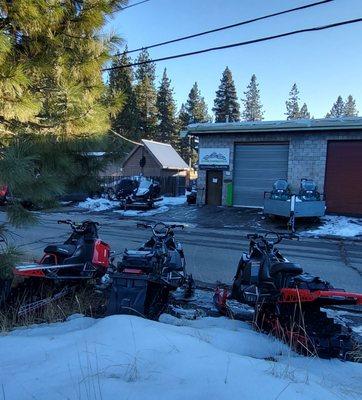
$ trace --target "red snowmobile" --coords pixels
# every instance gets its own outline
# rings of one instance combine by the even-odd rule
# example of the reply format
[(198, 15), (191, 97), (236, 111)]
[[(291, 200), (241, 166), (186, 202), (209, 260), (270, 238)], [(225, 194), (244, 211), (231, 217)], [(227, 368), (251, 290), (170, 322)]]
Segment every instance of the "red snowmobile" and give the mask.
[(46, 278), (54, 280), (74, 280), (96, 278), (104, 275), (110, 263), (110, 246), (98, 238), (98, 223), (88, 220), (78, 224), (69, 220), (60, 220), (57, 224), (67, 224), (71, 226), (72, 232), (70, 236), (64, 243), (48, 245), (44, 250), (44, 254), (41, 260), (34, 264), (17, 265), (14, 272), (15, 276)]
[[(98, 238), (98, 223), (88, 220), (78, 224), (69, 220), (60, 220), (57, 224), (66, 224), (70, 225), (72, 232), (70, 236), (64, 243), (48, 245), (44, 250), (44, 254), (40, 261), (35, 263), (16, 266), (14, 270), (15, 277), (21, 277), (25, 278), (23, 283), (19, 286), (17, 291), (21, 294), (26, 293), (27, 297), (28, 303), (21, 306), (19, 310), (19, 316), (24, 315), (41, 307), (67, 294), (70, 290), (78, 285), (83, 281), (88, 281), (97, 278), (101, 278), (106, 272), (110, 264), (110, 246)], [(45, 286), (51, 297), (45, 298), (41, 298)]]
[(338, 357), (344, 359), (348, 359), (354, 347), (354, 341), (350, 329), (337, 323), (320, 308), (335, 305), (362, 305), (362, 294), (351, 293), (341, 289), (336, 289), (329, 283), (315, 276), (304, 273), (300, 266), (286, 259), (275, 246), (284, 238), (291, 239), (299, 239), (294, 235), (283, 235), (273, 232), (269, 232), (264, 235), (254, 234), (246, 235), (250, 241), (248, 253), (243, 253), (238, 265), (237, 271), (233, 281), (231, 294), (229, 297), (226, 290), (217, 289), (214, 296), (214, 303), (222, 313), (228, 314), (227, 299), (233, 299), (253, 307), (255, 311), (254, 321), (257, 328), (265, 332), (270, 333), (286, 341), (296, 350), (303, 354), (310, 355), (317, 355), (323, 358), (329, 358)]

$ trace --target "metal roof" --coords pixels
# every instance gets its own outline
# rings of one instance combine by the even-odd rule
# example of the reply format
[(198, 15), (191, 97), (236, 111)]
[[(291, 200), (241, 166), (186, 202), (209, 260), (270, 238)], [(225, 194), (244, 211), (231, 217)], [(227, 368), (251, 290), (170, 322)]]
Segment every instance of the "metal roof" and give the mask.
[(196, 135), (201, 134), (215, 133), (260, 132), (300, 131), (339, 130), (362, 129), (362, 117), (345, 117), (341, 118), (306, 119), (289, 120), (267, 121), (239, 122), (223, 123), (200, 123), (187, 125), (187, 133)]
[(147, 149), (156, 159), (159, 163), (164, 169), (170, 169), (183, 170), (189, 168), (185, 161), (181, 157), (173, 147), (169, 144), (142, 139), (142, 143)]

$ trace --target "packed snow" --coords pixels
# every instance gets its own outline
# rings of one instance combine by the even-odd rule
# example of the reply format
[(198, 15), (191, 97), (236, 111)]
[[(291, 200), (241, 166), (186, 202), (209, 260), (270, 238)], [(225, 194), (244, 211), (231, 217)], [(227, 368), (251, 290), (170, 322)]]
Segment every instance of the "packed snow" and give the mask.
[(353, 237), (362, 235), (362, 219), (354, 218), (343, 216), (327, 216), (322, 218), (321, 218), (323, 225), (316, 229), (302, 232), (301, 235), (306, 236), (330, 236)]
[(275, 339), (252, 330), (247, 323), (223, 318), (203, 318), (196, 320), (181, 320), (169, 315), (161, 315), (161, 323), (132, 316), (113, 316), (102, 319), (87, 318), (77, 315), (65, 322), (20, 329), (0, 336), (1, 382), (1, 393), (5, 400), (39, 400), (120, 399), (195, 400), (244, 398), (250, 400), (287, 400), (321, 400), (360, 399), (362, 394), (362, 364), (302, 357), (291, 351), (286, 345)]
[[(128, 209), (126, 210), (114, 210), (123, 216), (130, 217), (141, 216), (143, 217), (150, 216), (166, 212), (168, 211), (170, 206), (176, 206), (180, 205), (185, 204), (186, 200), (186, 196), (180, 196), (176, 197), (165, 197), (160, 201), (156, 202), (154, 208), (147, 210)], [(120, 208), (120, 201), (113, 201), (103, 198), (95, 199), (87, 198), (85, 202), (81, 202), (77, 205), (81, 208), (94, 212), (98, 212)]]
[(90, 211), (104, 211), (118, 207), (119, 207), (119, 201), (112, 201), (104, 198), (94, 199), (88, 198), (83, 202), (81, 202), (77, 205), (81, 208), (86, 209)]

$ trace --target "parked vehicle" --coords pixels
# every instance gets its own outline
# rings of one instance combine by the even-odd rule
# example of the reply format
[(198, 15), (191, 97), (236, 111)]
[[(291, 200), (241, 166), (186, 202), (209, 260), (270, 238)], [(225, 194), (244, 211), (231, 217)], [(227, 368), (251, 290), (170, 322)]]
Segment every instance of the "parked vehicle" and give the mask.
[(190, 205), (196, 204), (197, 196), (197, 189), (196, 185), (193, 185), (187, 189), (186, 195), (187, 203)]
[(280, 200), (285, 201), (291, 198), (291, 192), (289, 184), (288, 184), (287, 180), (283, 179), (277, 179), (273, 185), (273, 188), (270, 194), (270, 198), (274, 200)]
[(300, 185), (300, 190), (298, 195), (298, 199), (302, 201), (320, 201), (321, 197), (321, 196), (317, 189), (317, 186), (313, 180), (309, 179), (302, 179)]
[(5, 185), (1, 186), (0, 187), (0, 205), (5, 205), (7, 201), (8, 191), (8, 187)]
[[(111, 263), (110, 254), (110, 246), (99, 238), (98, 233), (98, 223), (88, 220), (78, 224), (70, 220), (60, 220), (57, 224), (66, 224), (71, 227), (72, 232), (68, 239), (63, 243), (57, 243), (46, 246), (44, 250), (44, 254), (40, 261), (34, 263), (17, 265), (14, 271), (14, 276), (25, 278), (20, 290), (26, 293), (31, 293), (30, 302), (23, 304), (19, 310), (19, 315), (23, 315), (40, 307), (55, 299), (57, 299), (68, 293), (70, 287), (79, 285), (83, 282), (102, 277), (106, 272)], [(51, 287), (52, 298), (42, 299), (42, 292), (45, 286)]]
[(298, 351), (307, 355), (317, 355), (324, 358), (338, 357), (348, 359), (354, 346), (351, 330), (329, 318), (321, 308), (332, 305), (351, 305), (362, 304), (362, 294), (351, 293), (341, 289), (336, 289), (329, 283), (317, 277), (304, 273), (300, 266), (286, 259), (275, 246), (284, 238), (295, 239), (296, 235), (285, 235), (269, 232), (264, 235), (254, 234), (246, 235), (250, 241), (249, 251), (242, 254), (233, 282), (231, 296), (227, 296), (225, 291), (217, 290), (214, 298), (215, 304), (223, 313), (227, 313), (227, 299), (233, 299), (254, 307), (255, 313), (255, 324), (258, 329), (272, 334), (288, 342)]
[(324, 216), (325, 212), (325, 201), (324, 196), (317, 191), (317, 187), (313, 180), (307, 179), (302, 179), (301, 181), (299, 193), (298, 195), (291, 192), (288, 182), (284, 179), (279, 179), (274, 183), (272, 191), (264, 191), (264, 214), (271, 216), (276, 216), (288, 218), (287, 226), (294, 232), (296, 218), (318, 218)]
[(109, 296), (107, 311), (108, 315), (121, 313), (141, 315), (151, 319), (157, 319), (161, 312), (167, 307), (170, 293), (183, 286), (185, 298), (191, 296), (194, 286), (194, 282), (191, 275), (187, 275), (185, 257), (181, 244), (175, 241), (174, 230), (178, 228), (184, 229), (184, 225), (167, 225), (163, 223), (150, 224), (144, 223), (138, 223), (138, 228), (151, 229), (153, 236), (137, 250), (125, 250), (122, 259), (114, 273), (110, 273)]
[(107, 191), (107, 195), (110, 200), (119, 200), (124, 207), (143, 207), (152, 208), (155, 202), (162, 200), (159, 193), (161, 192), (159, 183), (152, 179), (141, 176), (134, 179), (128, 178), (122, 179), (120, 183), (114, 188), (109, 188)]
[(107, 196), (109, 200), (121, 200), (126, 199), (132, 195), (135, 189), (137, 189), (139, 184), (137, 180), (135, 179), (128, 178), (124, 178), (117, 183), (114, 188), (110, 187), (106, 190)]

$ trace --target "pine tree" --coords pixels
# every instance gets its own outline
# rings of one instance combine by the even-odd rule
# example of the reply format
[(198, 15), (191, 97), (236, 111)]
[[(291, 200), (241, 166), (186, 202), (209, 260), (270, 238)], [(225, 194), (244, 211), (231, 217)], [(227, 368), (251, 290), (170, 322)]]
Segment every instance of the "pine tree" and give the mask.
[(240, 119), (239, 105), (235, 86), (230, 69), (226, 67), (223, 73), (218, 90), (216, 92), (216, 97), (214, 101), (214, 105), (213, 110), (215, 114), (215, 122), (224, 122), (228, 121), (230, 122), (239, 121)]
[(244, 110), (242, 114), (243, 119), (247, 121), (257, 121), (263, 119), (263, 114), (262, 106), (260, 101), (260, 97), (259, 84), (257, 83), (255, 73), (252, 76), (246, 92), (244, 92), (245, 98), (243, 101), (244, 105)]
[(326, 118), (338, 118), (344, 116), (345, 109), (345, 105), (343, 100), (341, 96), (338, 96), (337, 100), (333, 105), (330, 111), (326, 116)]
[(352, 96), (353, 95), (349, 95), (345, 103), (344, 108), (344, 116), (349, 117), (357, 117), (358, 115), (358, 111), (356, 107), (356, 103)]
[(79, 136), (105, 132), (109, 127), (109, 115), (119, 103), (117, 98), (108, 98), (107, 88), (102, 79), (101, 68), (108, 59), (114, 40), (108, 40), (101, 34), (101, 30), (108, 15), (121, 8), (125, 1), (104, 0), (93, 2), (91, 7), (87, 2), (73, 1), (52, 2), (50, 7), (48, 0), (28, 0), (26, 1), (4, 1), (0, 3), (0, 131), (11, 135), (19, 130), (45, 134), (50, 133), (58, 136), (71, 135)]
[[(157, 107), (156, 103), (157, 99), (157, 94), (155, 86), (155, 63), (149, 63), (147, 64), (142, 64), (138, 66), (135, 72), (135, 77), (137, 81), (135, 87), (136, 103), (138, 112), (137, 131), (141, 138), (154, 139), (156, 138), (157, 130)], [(150, 60), (148, 52), (146, 49), (142, 51), (137, 59), (137, 62), (141, 62)]]
[(296, 83), (294, 83), (291, 90), (289, 94), (289, 98), (286, 102), (286, 111), (287, 119), (290, 120), (296, 119), (300, 118), (299, 97), (299, 91), (297, 87)]
[(162, 142), (166, 143), (170, 143), (174, 148), (179, 149), (179, 136), (177, 130), (177, 125), (176, 118), (175, 114), (176, 110), (175, 102), (173, 98), (173, 90), (171, 87), (171, 82), (167, 75), (166, 67), (165, 67), (158, 91), (157, 96), (158, 122), (159, 120), (158, 126), (157, 139)]
[(208, 112), (207, 106), (204, 99), (201, 95), (197, 82), (195, 82), (189, 93), (185, 108), (185, 110), (189, 116), (189, 123), (209, 122), (210, 118)]
[(124, 136), (134, 140), (139, 140), (137, 129), (138, 127), (138, 117), (136, 97), (133, 87), (133, 83), (134, 75), (131, 67), (124, 67), (132, 62), (131, 58), (127, 55), (127, 46), (122, 55), (118, 55), (113, 59), (112, 64), (113, 69), (110, 71), (109, 78), (109, 86), (111, 93), (120, 94), (124, 95), (124, 103), (112, 119), (112, 129), (118, 132), (121, 131)]
[[(115, 38), (107, 39), (101, 33), (106, 19), (125, 4), (126, 0), (103, 0), (91, 2), (68, 1), (27, 0), (23, 1), (0, 1), (0, 184), (7, 185), (12, 199), (6, 210), (9, 223), (15, 225), (35, 222), (36, 216), (24, 208), (22, 200), (36, 204), (48, 205), (74, 181), (79, 189), (100, 166), (98, 161), (87, 157), (85, 141), (89, 136), (106, 133), (110, 126), (109, 115), (118, 110), (122, 97), (112, 96), (103, 81), (101, 69), (109, 57)], [(0, 250), (0, 279), (7, 276), (15, 259), (15, 251), (2, 242)], [(4, 226), (0, 227), (0, 236), (4, 236)]]
[(154, 83), (155, 79), (155, 72), (156, 68), (155, 63), (151, 62), (148, 61), (150, 61), (150, 57), (147, 49), (143, 49), (136, 60), (136, 63), (149, 62), (147, 63), (138, 65), (137, 69), (135, 73), (135, 77), (139, 82), (143, 80), (147, 77), (151, 83)]
[(144, 79), (135, 86), (135, 92), (137, 105), (138, 115), (138, 124), (137, 131), (141, 138), (150, 139), (154, 139), (156, 134), (157, 128), (157, 108), (156, 104), (157, 96), (156, 91), (152, 82), (151, 83), (147, 75)]
[(304, 103), (300, 110), (299, 117), (299, 118), (306, 119), (310, 119), (310, 111), (309, 113), (308, 108), (306, 104), (307, 103)]

